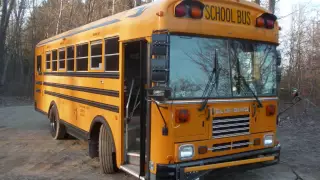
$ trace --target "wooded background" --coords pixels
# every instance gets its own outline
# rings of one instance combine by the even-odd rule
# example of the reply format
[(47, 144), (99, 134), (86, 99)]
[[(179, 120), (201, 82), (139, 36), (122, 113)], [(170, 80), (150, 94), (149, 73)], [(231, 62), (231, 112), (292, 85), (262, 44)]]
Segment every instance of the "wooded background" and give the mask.
[[(33, 84), (32, 79), (33, 75), (34, 53), (34, 49), (37, 43), (42, 40), (60, 33), (125, 10), (130, 9), (143, 3), (148, 3), (152, 0), (145, 1), (137, 0), (0, 0), (0, 63), (0, 95), (32, 96), (32, 90)], [(290, 18), (293, 20), (289, 32), (281, 32), (281, 44), (280, 48), (283, 56), (283, 70), (281, 86), (283, 92), (288, 93), (294, 87), (299, 89), (303, 95), (308, 96), (316, 102), (320, 99), (320, 77), (318, 77), (320, 66), (320, 62), (316, 61), (320, 58), (320, 29), (319, 10), (315, 8), (304, 8), (307, 6), (302, 4), (294, 7), (294, 11), (286, 16), (277, 18)], [(255, 2), (275, 13), (281, 11), (281, 8), (276, 9), (277, 0), (255, 0)]]

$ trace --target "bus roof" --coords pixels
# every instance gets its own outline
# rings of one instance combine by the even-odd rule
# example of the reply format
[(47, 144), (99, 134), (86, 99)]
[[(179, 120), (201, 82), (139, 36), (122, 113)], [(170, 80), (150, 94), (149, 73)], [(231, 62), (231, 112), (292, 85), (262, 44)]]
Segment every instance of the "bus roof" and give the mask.
[[(118, 26), (116, 27), (120, 29), (124, 24), (127, 28), (129, 26), (132, 28), (137, 28), (137, 26), (141, 25), (141, 22), (147, 19), (153, 19), (155, 22), (159, 17), (155, 14), (160, 11), (167, 11), (169, 6), (180, 1), (174, 0), (159, 0), (151, 3), (145, 4), (129, 10), (110, 16), (101, 19), (79, 27), (62, 33), (44, 40), (40, 41), (36, 46), (39, 47), (49, 43), (55, 41), (69, 37), (88, 31), (98, 28), (105, 27), (111, 25)], [(255, 3), (242, 0), (202, 0), (201, 2), (217, 3), (216, 2), (222, 3), (233, 4), (233, 5), (245, 8), (253, 9), (260, 12), (268, 12), (266, 10)], [(157, 31), (157, 26), (152, 29)], [(151, 31), (149, 35), (151, 35)]]

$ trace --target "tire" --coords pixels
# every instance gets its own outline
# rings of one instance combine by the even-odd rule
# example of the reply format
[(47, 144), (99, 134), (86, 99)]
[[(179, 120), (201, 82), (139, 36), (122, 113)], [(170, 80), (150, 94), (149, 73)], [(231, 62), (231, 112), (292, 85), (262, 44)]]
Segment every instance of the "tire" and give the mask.
[(66, 130), (64, 125), (60, 122), (59, 115), (58, 111), (55, 105), (53, 105), (50, 110), (49, 116), (50, 124), (50, 131), (53, 138), (53, 139), (57, 140), (64, 139), (66, 136)]
[(115, 148), (111, 132), (107, 128), (103, 123), (100, 128), (99, 139), (99, 152), (100, 166), (102, 170), (103, 173), (107, 174), (111, 174), (116, 172), (117, 170), (117, 168), (115, 160), (116, 160), (115, 155)]

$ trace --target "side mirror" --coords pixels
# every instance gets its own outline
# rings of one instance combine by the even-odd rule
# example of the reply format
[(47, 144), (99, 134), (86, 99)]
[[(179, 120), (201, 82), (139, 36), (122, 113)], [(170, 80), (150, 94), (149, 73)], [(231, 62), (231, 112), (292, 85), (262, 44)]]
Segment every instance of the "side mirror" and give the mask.
[(279, 50), (277, 50), (276, 53), (276, 65), (279, 66), (281, 65), (282, 61), (282, 59), (281, 54)]
[(282, 68), (281, 67), (277, 67), (276, 70), (276, 80), (279, 84), (280, 83), (282, 74)]
[(171, 95), (171, 89), (167, 87), (159, 86), (155, 86), (149, 89), (147, 89), (148, 95), (148, 97), (152, 98), (158, 101), (163, 101), (168, 99)]
[(168, 70), (169, 54), (168, 56), (169, 48), (169, 35), (165, 33), (166, 34), (153, 34), (152, 37), (152, 45), (151, 56), (152, 54), (151, 63), (151, 76), (152, 82), (159, 83), (166, 83), (168, 80), (168, 76), (169, 68)]
[(166, 56), (168, 53), (168, 49), (169, 35), (167, 34), (153, 34), (152, 37), (152, 50), (151, 55), (158, 56)]

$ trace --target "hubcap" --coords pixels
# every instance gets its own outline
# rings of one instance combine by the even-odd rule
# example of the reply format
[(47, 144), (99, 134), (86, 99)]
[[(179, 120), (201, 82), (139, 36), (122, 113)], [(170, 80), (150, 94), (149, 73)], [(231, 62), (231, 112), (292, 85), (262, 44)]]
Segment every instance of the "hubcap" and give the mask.
[(56, 134), (56, 132), (57, 124), (56, 119), (54, 115), (52, 115), (50, 121), (51, 133), (54, 138)]

